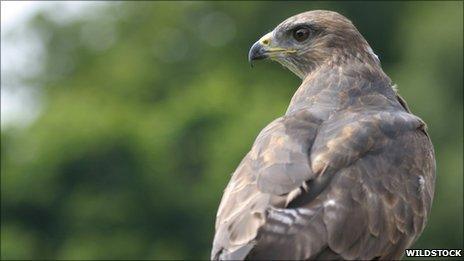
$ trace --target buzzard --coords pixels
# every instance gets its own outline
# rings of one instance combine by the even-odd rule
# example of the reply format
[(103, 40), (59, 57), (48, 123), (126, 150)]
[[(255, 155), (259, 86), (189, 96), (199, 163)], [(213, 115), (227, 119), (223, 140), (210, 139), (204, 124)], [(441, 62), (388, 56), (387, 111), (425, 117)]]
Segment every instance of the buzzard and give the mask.
[(435, 180), (435, 160), (433, 148), (424, 122), (410, 112), (406, 103), (398, 94), (391, 81), (381, 68), (380, 61), (364, 38), (347, 18), (335, 12), (318, 10), (302, 13), (289, 18), (259, 40), (250, 48), (249, 61), (268, 58), (277, 61), (301, 78), (302, 82), (292, 99), (285, 115), (273, 121), (260, 132), (252, 147), (233, 174), (224, 194), (217, 213), (216, 229), (211, 256), (214, 260), (264, 259), (268, 260), (349, 259), (368, 260), (377, 259), (388, 260), (401, 258), (405, 249), (411, 246), (423, 231), (432, 203)]

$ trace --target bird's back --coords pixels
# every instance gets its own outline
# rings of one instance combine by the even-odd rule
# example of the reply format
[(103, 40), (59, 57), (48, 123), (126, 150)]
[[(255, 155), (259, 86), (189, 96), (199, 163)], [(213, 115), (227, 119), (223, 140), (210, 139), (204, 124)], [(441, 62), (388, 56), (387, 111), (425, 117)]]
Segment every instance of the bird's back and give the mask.
[[(333, 164), (323, 174), (331, 177), (327, 185), (314, 184), (308, 183), (307, 193), (303, 193), (297, 197), (284, 209), (276, 209), (269, 212), (268, 219), (259, 230), (254, 249), (249, 254), (248, 259), (349, 259), (366, 260), (377, 259), (388, 260), (401, 258), (405, 251), (417, 238), (424, 228), (433, 197), (435, 178), (435, 163), (433, 151), (430, 141), (423, 129), (423, 125), (413, 116), (404, 112), (392, 112), (376, 114), (380, 121), (366, 121), (366, 117), (361, 114), (355, 116), (351, 111), (339, 115), (321, 126), (320, 132), (327, 133), (326, 137), (317, 138), (311, 150), (313, 165), (317, 157), (329, 158)], [(369, 136), (366, 141), (365, 133), (357, 132), (354, 125), (359, 124), (360, 128), (378, 128), (378, 136)], [(346, 145), (337, 147), (344, 138), (351, 140), (353, 149)], [(374, 146), (363, 154), (356, 154), (371, 142)], [(322, 190), (317, 196), (311, 195), (310, 190)], [(343, 132), (344, 128), (354, 132), (351, 136)], [(338, 138), (338, 143), (329, 144)], [(350, 160), (350, 154), (357, 159)], [(373, 137), (377, 142), (368, 140)]]
[[(218, 212), (212, 258), (229, 259), (286, 259), (331, 258), (337, 255), (344, 259), (398, 258), (402, 256), (404, 249), (411, 245), (423, 229), (433, 196), (435, 169), (433, 148), (421, 120), (409, 112), (404, 102), (393, 92), (379, 93), (354, 78), (345, 82), (349, 86), (365, 86), (358, 91), (342, 86), (345, 91), (338, 100), (346, 105), (334, 113), (326, 113), (332, 106), (317, 103), (311, 104), (304, 100), (306, 107), (294, 102), (286, 115), (270, 123), (258, 136), (251, 150), (239, 165), (226, 189)], [(321, 93), (326, 96), (335, 91), (325, 87)], [(350, 92), (357, 97), (349, 97)], [(318, 95), (309, 94), (312, 98)], [(315, 84), (325, 84), (321, 81)]]

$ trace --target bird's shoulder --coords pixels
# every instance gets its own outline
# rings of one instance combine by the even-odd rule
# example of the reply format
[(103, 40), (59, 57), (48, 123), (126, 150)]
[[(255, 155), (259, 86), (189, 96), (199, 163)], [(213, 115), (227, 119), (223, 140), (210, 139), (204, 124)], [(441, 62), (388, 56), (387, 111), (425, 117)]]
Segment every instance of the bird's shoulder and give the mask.
[(411, 132), (422, 131), (424, 134), (426, 130), (426, 124), (418, 117), (404, 110), (368, 110), (362, 109), (347, 109), (335, 114), (320, 125), (318, 133), (312, 145), (310, 153), (312, 168), (315, 172), (329, 164), (333, 169), (340, 169), (348, 165), (370, 151), (377, 150), (384, 148), (386, 144), (407, 133)]

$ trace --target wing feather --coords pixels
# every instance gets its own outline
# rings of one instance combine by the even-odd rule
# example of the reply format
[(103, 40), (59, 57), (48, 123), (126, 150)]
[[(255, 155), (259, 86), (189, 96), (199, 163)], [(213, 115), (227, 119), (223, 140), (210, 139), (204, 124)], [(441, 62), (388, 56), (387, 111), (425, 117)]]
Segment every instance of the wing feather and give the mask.
[(400, 258), (404, 249), (413, 243), (424, 227), (433, 195), (435, 165), (430, 140), (424, 133), (422, 120), (404, 111), (360, 112), (349, 111), (341, 113), (327, 121), (322, 122), (307, 111), (301, 111), (296, 115), (280, 118), (272, 123), (261, 132), (251, 150), (234, 174), (226, 190), (218, 212), (212, 259), (228, 259), (246, 256), (251, 259), (303, 259), (326, 258), (351, 259)]

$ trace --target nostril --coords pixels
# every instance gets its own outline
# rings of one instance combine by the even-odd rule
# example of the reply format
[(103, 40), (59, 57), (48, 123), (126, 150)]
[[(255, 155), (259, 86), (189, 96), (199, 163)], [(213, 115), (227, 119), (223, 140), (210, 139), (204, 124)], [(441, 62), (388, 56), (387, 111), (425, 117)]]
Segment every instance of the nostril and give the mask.
[(263, 45), (269, 45), (270, 42), (269, 39), (264, 39), (262, 42)]

